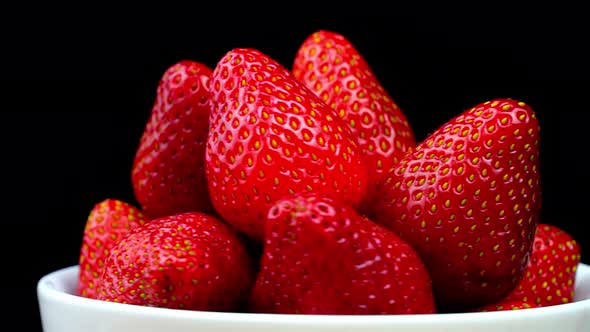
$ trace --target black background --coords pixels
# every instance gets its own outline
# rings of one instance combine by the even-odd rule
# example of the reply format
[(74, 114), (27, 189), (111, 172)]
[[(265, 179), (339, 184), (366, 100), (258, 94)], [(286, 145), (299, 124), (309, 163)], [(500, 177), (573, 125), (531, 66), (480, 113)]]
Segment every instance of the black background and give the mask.
[(218, 8), (159, 7), (134, 9), (67, 6), (4, 11), (1, 82), (3, 94), (0, 105), (5, 199), (2, 210), (9, 215), (2, 220), (2, 297), (16, 314), (24, 316), (16, 322), (26, 330), (40, 330), (35, 288), (37, 280), (48, 272), (77, 263), (83, 228), (88, 213), (94, 204), (106, 198), (117, 198), (134, 203), (130, 182), (130, 168), (134, 152), (151, 108), (159, 78), (169, 66), (183, 59), (199, 60), (213, 68), (220, 57), (234, 47), (255, 47), (289, 67), (300, 44), (308, 35), (319, 29), (333, 30), (346, 36), (364, 56), (385, 88), (404, 111), (419, 140), (465, 108), (496, 97), (509, 97), (527, 102), (537, 112), (541, 126), (541, 164), (543, 195), (542, 222), (558, 225), (575, 236), (583, 247), (582, 261), (590, 264), (590, 237), (587, 232), (588, 169), (585, 115), (588, 111), (587, 29), (578, 17), (579, 9), (553, 5), (543, 8), (538, 6), (466, 8), (433, 7), (422, 3), (413, 8), (363, 3), (364, 9), (306, 6), (298, 2), (274, 8), (251, 4), (248, 10), (223, 5)]

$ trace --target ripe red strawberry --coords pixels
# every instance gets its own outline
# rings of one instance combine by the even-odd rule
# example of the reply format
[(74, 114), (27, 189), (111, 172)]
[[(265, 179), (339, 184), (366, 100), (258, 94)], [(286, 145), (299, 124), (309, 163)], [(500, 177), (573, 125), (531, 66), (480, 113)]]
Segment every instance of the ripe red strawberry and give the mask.
[(429, 136), (389, 172), (379, 203), (378, 222), (395, 231), (418, 251), (432, 275), (437, 304), (445, 310), (458, 310), (495, 303), (512, 290), (522, 276), (531, 250), (535, 228), (538, 222), (541, 199), (539, 167), (539, 124), (533, 110), (525, 103), (509, 99), (496, 99), (475, 106), (452, 119)]
[(106, 263), (102, 286), (99, 296), (100, 300), (147, 306), (194, 310), (227, 311), (238, 310), (246, 299), (254, 278), (253, 263), (236, 233), (219, 219), (199, 212), (186, 212), (153, 220), (141, 227), (134, 229), (112, 249)]
[(135, 207), (125, 202), (115, 199), (107, 199), (93, 206), (89, 214), (85, 227), (82, 242), (79, 260), (79, 265), (80, 269), (77, 293), (82, 296), (95, 299), (97, 298), (101, 279), (104, 268), (105, 261), (110, 251), (121, 238), (133, 229), (145, 223), (146, 219), (141, 211)]
[(298, 192), (317, 191), (331, 195), (335, 198), (356, 207), (366, 192), (367, 170), (349, 129), (333, 110), (325, 104), (279, 63), (255, 49), (233, 49), (220, 60), (214, 70), (211, 81), (213, 114), (206, 154), (208, 183), (213, 205), (222, 218), (240, 231), (257, 240), (263, 239), (264, 225), (269, 207), (278, 199)]
[(132, 184), (136, 198), (146, 213), (152, 218), (183, 212), (194, 211), (212, 212), (204, 170), (206, 141), (208, 133), (210, 107), (208, 85), (212, 70), (202, 63), (185, 60), (170, 66), (163, 75), (157, 88), (157, 96), (134, 158), (132, 170)]
[(430, 276), (416, 252), (404, 241), (392, 232), (360, 215), (351, 207), (317, 193), (303, 193), (276, 202), (269, 210), (263, 257), (260, 271), (251, 296), (251, 310), (257, 312), (295, 314), (415, 314), (435, 312)]
[(377, 79), (369, 65), (353, 44), (342, 35), (331, 31), (320, 30), (309, 36), (303, 43), (297, 53), (293, 67), (293, 74), (319, 96), (324, 102), (337, 111), (338, 115), (349, 125), (367, 162), (369, 172), (367, 196), (360, 209), (372, 215), (377, 211), (371, 211), (377, 190), (390, 168), (399, 162), (416, 144), (414, 133), (403, 112)]
[(511, 301), (503, 302), (499, 304), (489, 304), (473, 311), (483, 312), (502, 311), (514, 310), (527, 309), (538, 307), (538, 306), (532, 303), (526, 301), (518, 300)]
[(540, 223), (536, 230), (532, 253), (523, 277), (515, 288), (502, 302), (519, 300), (534, 303), (539, 306), (548, 306), (572, 302), (574, 298), (574, 288), (577, 267), (581, 257), (579, 245), (571, 235), (556, 226)]

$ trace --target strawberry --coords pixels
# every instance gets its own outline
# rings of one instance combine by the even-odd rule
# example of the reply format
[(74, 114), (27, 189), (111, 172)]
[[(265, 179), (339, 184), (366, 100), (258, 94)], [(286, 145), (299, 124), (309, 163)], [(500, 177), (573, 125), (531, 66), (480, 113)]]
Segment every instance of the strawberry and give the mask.
[(139, 305), (192, 310), (231, 311), (238, 310), (244, 302), (254, 279), (254, 273), (252, 261), (238, 235), (227, 225), (215, 217), (199, 212), (185, 212), (152, 220), (144, 225), (133, 230), (112, 249), (105, 266), (102, 286), (99, 296), (100, 300)]
[(502, 311), (514, 310), (527, 309), (538, 307), (538, 306), (529, 302), (520, 300), (515, 300), (511, 301), (503, 302), (499, 304), (489, 304), (479, 308), (473, 311), (483, 312)]
[(222, 218), (238, 230), (259, 241), (264, 237), (264, 224), (268, 210), (277, 199), (300, 192), (314, 191), (326, 193), (343, 202), (357, 207), (366, 191), (367, 179), (367, 169), (349, 129), (336, 113), (293, 76), (285, 67), (256, 49), (238, 48), (228, 52), (216, 65), (211, 80), (213, 120), (211, 124), (206, 154), (206, 168), (210, 193), (213, 205)]
[(157, 88), (157, 96), (134, 158), (132, 169), (132, 183), (136, 199), (146, 213), (152, 218), (183, 212), (194, 211), (212, 212), (204, 169), (205, 149), (209, 123), (209, 98), (208, 84), (212, 70), (202, 63), (184, 60), (169, 67), (162, 77)]
[(90, 212), (84, 230), (79, 260), (79, 265), (80, 269), (77, 293), (81, 296), (96, 299), (98, 296), (97, 290), (100, 286), (101, 277), (104, 269), (105, 260), (111, 250), (119, 240), (131, 230), (145, 223), (146, 219), (140, 210), (128, 203), (115, 199), (107, 199), (95, 205)]
[(577, 267), (581, 258), (579, 245), (571, 235), (556, 226), (545, 224), (539, 224), (536, 230), (532, 252), (523, 277), (518, 284), (502, 302), (511, 301), (529, 301), (539, 306), (548, 306), (572, 302), (574, 298), (574, 289)]
[(372, 208), (377, 190), (390, 168), (399, 162), (416, 144), (414, 133), (403, 112), (394, 100), (382, 86), (366, 61), (353, 44), (342, 35), (331, 31), (321, 30), (309, 36), (298, 49), (293, 67), (293, 74), (319, 96), (324, 102), (337, 111), (338, 115), (348, 124), (367, 162), (368, 170), (368, 188), (366, 197), (360, 209), (372, 216), (376, 212)]
[(522, 276), (530, 254), (535, 230), (539, 217), (541, 198), (539, 164), (539, 125), (534, 111), (525, 103), (510, 99), (496, 99), (475, 106), (461, 113), (432, 133), (396, 166), (390, 170), (378, 203), (380, 213), (376, 221), (394, 231), (407, 241), (419, 252), (431, 274), (437, 303), (442, 310), (461, 310), (497, 302), (513, 288)]
[(294, 314), (414, 314), (435, 312), (430, 276), (419, 256), (407, 243), (392, 232), (360, 215), (351, 207), (320, 193), (303, 193), (277, 201), (269, 210), (261, 268), (251, 296), (250, 310), (254, 312)]

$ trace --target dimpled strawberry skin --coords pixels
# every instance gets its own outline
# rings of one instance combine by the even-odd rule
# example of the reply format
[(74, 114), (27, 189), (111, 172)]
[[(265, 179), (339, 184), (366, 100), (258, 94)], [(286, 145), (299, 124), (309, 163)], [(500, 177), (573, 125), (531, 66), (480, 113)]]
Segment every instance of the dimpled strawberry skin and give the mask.
[(500, 311), (517, 310), (534, 308), (539, 307), (535, 304), (530, 302), (519, 300), (514, 300), (510, 301), (507, 301), (500, 304), (490, 304), (473, 311), (480, 312), (487, 312)]
[(213, 205), (222, 218), (238, 230), (257, 240), (264, 238), (264, 225), (268, 209), (277, 199), (300, 192), (316, 191), (332, 195), (336, 199), (357, 206), (365, 195), (367, 183), (367, 168), (347, 126), (332, 109), (326, 105), (281, 65), (256, 49), (234, 49), (226, 54), (214, 69), (211, 82), (212, 98), (212, 120), (206, 154), (208, 183)]
[(338, 115), (348, 124), (367, 162), (369, 181), (368, 194), (360, 209), (371, 215), (375, 213), (372, 209), (377, 189), (383, 181), (388, 170), (402, 159), (416, 144), (414, 133), (404, 113), (393, 99), (383, 87), (364, 58), (349, 40), (342, 35), (334, 32), (322, 30), (314, 33), (305, 40), (298, 51), (293, 66), (294, 75), (321, 98), (327, 105), (336, 110)]
[(79, 260), (79, 265), (80, 269), (79, 276), (78, 289), (77, 293), (82, 296), (95, 299), (97, 298), (106, 259), (111, 250), (119, 240), (131, 230), (145, 223), (147, 219), (140, 210), (128, 203), (115, 199), (106, 199), (93, 207), (89, 215), (85, 226)]
[(540, 224), (536, 230), (532, 253), (523, 277), (515, 289), (507, 296), (506, 301), (519, 300), (532, 302), (539, 306), (547, 306), (573, 302), (577, 267), (581, 259), (580, 246), (571, 235), (556, 226), (547, 224)]
[(212, 208), (207, 188), (207, 182), (205, 176), (205, 147), (208, 134), (210, 109), (208, 85), (212, 70), (204, 64), (195, 61), (183, 60), (169, 67), (163, 75), (157, 88), (157, 96), (134, 158), (132, 170), (132, 183), (136, 199), (150, 219), (182, 212), (196, 211), (211, 212)]
[(396, 232), (416, 249), (424, 260), (432, 276), (437, 304), (449, 310), (458, 310), (497, 302), (515, 286), (523, 274), (532, 246), (535, 228), (538, 222), (541, 198), (539, 164), (539, 126), (534, 111), (523, 102), (510, 99), (496, 99), (475, 106), (459, 115), (430, 135), (394, 168), (389, 173), (386, 187), (380, 199), (380, 212), (377, 221)]
[(99, 295), (99, 300), (146, 306), (192, 310), (223, 311), (239, 311), (246, 300), (255, 276), (252, 261), (237, 234), (227, 225), (217, 218), (198, 212), (186, 212), (153, 220), (133, 230), (114, 247), (106, 262), (101, 289)]
[(270, 210), (263, 258), (250, 303), (252, 312), (295, 314), (351, 314), (355, 315), (378, 314), (416, 314), (436, 312), (430, 278), (424, 265), (414, 249), (392, 232), (361, 216), (352, 208), (316, 193), (307, 193), (277, 201)]

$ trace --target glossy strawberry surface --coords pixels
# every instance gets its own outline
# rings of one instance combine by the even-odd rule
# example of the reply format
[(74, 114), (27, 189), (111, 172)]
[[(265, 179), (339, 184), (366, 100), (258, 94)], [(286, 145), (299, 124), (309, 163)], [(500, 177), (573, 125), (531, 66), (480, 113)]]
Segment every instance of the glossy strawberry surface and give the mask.
[(213, 205), (222, 218), (238, 230), (260, 241), (264, 236), (264, 225), (269, 207), (278, 199), (301, 192), (319, 192), (327, 194), (342, 202), (357, 206), (366, 194), (367, 180), (367, 169), (358, 147), (348, 127), (336, 113), (300, 82), (284, 67), (268, 56), (255, 49), (233, 49), (222, 57), (214, 70), (211, 82), (213, 113), (206, 153), (208, 183)]
[(447, 310), (458, 310), (497, 302), (515, 286), (522, 276), (532, 248), (535, 228), (539, 219), (541, 199), (539, 160), (539, 125), (534, 111), (523, 102), (510, 99), (494, 99), (466, 110), (442, 126), (423, 141), (388, 174), (385, 189), (380, 196), (378, 222), (393, 230), (417, 249), (430, 271), (433, 281), (437, 302)]
[(548, 224), (539, 224), (536, 230), (532, 253), (523, 277), (515, 288), (504, 301), (513, 301), (518, 300), (531, 302), (538, 306), (549, 306), (572, 302), (574, 298), (574, 291), (577, 268), (581, 258), (581, 248), (574, 238), (567, 232), (556, 226)]
[(402, 159), (416, 144), (415, 136), (405, 114), (379, 81), (366, 60), (353, 44), (343, 35), (332, 31), (320, 30), (307, 37), (298, 50), (293, 66), (293, 74), (327, 104), (347, 123), (359, 145), (367, 163), (369, 179), (368, 193), (360, 209), (374, 216), (373, 206), (377, 189), (381, 185), (388, 170)]
[(99, 299), (106, 301), (138, 305), (191, 310), (234, 311), (240, 310), (246, 299), (254, 278), (253, 263), (246, 250), (242, 241), (230, 227), (215, 217), (198, 212), (186, 212), (153, 220), (133, 230), (114, 246), (106, 262)]
[(263, 259), (251, 300), (251, 310), (255, 312), (302, 314), (415, 314), (436, 312), (430, 278), (423, 263), (413, 248), (392, 232), (361, 216), (352, 208), (316, 193), (307, 193), (278, 201), (270, 210), (267, 223)]
[(120, 239), (133, 229), (147, 222), (147, 219), (141, 211), (133, 205), (117, 199), (106, 199), (94, 205), (88, 216), (84, 230), (79, 260), (79, 265), (80, 269), (79, 276), (77, 293), (82, 296), (96, 299), (98, 296), (98, 289), (100, 288), (105, 262), (112, 248), (117, 244)]
[(160, 80), (155, 101), (135, 155), (132, 168), (132, 183), (136, 199), (148, 215), (153, 218), (184, 212), (197, 211), (212, 212), (205, 174), (205, 149), (209, 125), (209, 112), (210, 108), (208, 84), (212, 70), (203, 63), (187, 60), (183, 60), (169, 67)]
[(490, 304), (480, 308), (474, 311), (482, 312), (505, 311), (512, 310), (529, 309), (539, 307), (533, 303), (525, 301), (519, 300), (513, 300), (511, 301), (507, 301), (500, 304)]

